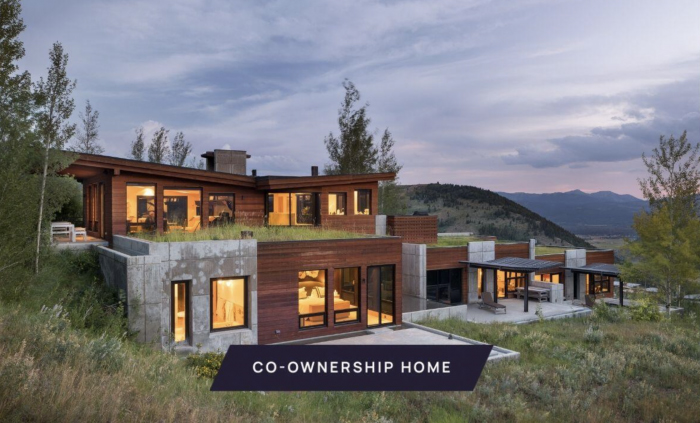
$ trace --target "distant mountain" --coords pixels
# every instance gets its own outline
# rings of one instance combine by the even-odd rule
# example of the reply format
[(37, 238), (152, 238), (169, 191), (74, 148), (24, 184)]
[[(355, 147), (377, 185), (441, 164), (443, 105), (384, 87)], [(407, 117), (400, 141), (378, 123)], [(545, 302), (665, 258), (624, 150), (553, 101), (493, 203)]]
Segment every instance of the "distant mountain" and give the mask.
[(475, 187), (436, 183), (436, 184), (402, 186), (405, 191), (409, 212), (426, 211), (432, 215), (438, 215), (439, 232), (473, 232), (480, 235), (491, 235), (503, 240), (526, 241), (531, 238), (537, 239), (539, 244), (585, 247), (590, 248), (590, 244), (563, 228), (525, 207), (494, 192)]
[(588, 194), (578, 190), (545, 194), (513, 193), (498, 193), (528, 208), (576, 234), (582, 236), (631, 236), (635, 234), (631, 227), (634, 214), (644, 209), (648, 209), (648, 202), (630, 195), (617, 194), (610, 191), (602, 191)]

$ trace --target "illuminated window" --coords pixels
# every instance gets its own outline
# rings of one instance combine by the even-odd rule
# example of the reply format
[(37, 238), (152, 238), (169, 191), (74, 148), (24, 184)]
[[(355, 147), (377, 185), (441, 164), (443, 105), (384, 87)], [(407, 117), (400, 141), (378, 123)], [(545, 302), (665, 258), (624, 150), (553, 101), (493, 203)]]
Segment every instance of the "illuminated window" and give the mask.
[(359, 321), (360, 277), (360, 268), (344, 268), (334, 270), (334, 283), (335, 289), (334, 294), (334, 323), (340, 323), (355, 322)]
[(367, 268), (367, 322), (368, 326), (372, 326), (393, 323), (394, 307), (394, 273), (395, 269), (393, 265), (385, 266), (371, 266)]
[(201, 189), (164, 189), (163, 200), (163, 212), (164, 224), (163, 228), (164, 232), (177, 231), (192, 232), (201, 228), (201, 217), (197, 214), (197, 209), (201, 204)]
[(316, 207), (317, 203), (318, 193), (270, 193), (267, 197), (267, 205), (268, 225), (273, 226), (297, 226), (316, 225), (320, 222)]
[(153, 232), (157, 229), (156, 220), (155, 185), (147, 185), (127, 184), (126, 189), (126, 230), (128, 234), (142, 232)]
[(326, 306), (326, 270), (308, 270), (298, 272), (298, 284), (299, 328), (305, 328), (321, 326), (326, 326), (327, 317)]
[(234, 223), (235, 194), (209, 194), (208, 208), (209, 214), (208, 218), (210, 226), (219, 226)]
[(171, 324), (174, 342), (186, 342), (189, 338), (189, 326), (188, 287), (188, 282), (173, 282), (171, 296), (172, 301), (171, 310)]
[(371, 190), (361, 189), (363, 190), (354, 190), (354, 213), (357, 214), (371, 215)]
[(328, 197), (329, 210), (328, 211), (329, 215), (346, 215), (347, 194), (343, 193), (330, 193)]
[(485, 273), (482, 268), (478, 268), (477, 271), (477, 288), (478, 298), (481, 298), (481, 295), (483, 291), (484, 283), (484, 279)]
[(211, 280), (211, 330), (227, 329), (247, 326), (247, 282), (246, 278), (220, 278)]
[(610, 292), (611, 281), (610, 277), (597, 274), (589, 274), (588, 276), (587, 283), (588, 293), (593, 295), (602, 293), (606, 293)]

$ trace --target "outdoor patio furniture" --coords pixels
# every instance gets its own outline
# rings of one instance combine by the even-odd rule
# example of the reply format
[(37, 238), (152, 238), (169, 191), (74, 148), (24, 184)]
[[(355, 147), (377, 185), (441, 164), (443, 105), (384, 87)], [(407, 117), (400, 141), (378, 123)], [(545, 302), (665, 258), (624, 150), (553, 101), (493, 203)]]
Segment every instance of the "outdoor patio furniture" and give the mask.
[(87, 241), (87, 236), (86, 229), (84, 228), (79, 227), (75, 227), (73, 231), (72, 240), (72, 242), (76, 242), (76, 238), (79, 234), (83, 237), (83, 241)]
[(498, 303), (494, 302), (493, 298), (492, 293), (488, 292), (482, 292), (482, 299), (479, 304), (479, 308), (484, 309), (482, 308), (487, 308), (492, 311), (496, 314), (500, 312), (506, 313), (506, 306)]
[(51, 222), (51, 229), (52, 239), (56, 235), (68, 235), (72, 242), (74, 239), (74, 225), (69, 222)]
[[(529, 286), (528, 289), (528, 295), (530, 298), (534, 298), (539, 300), (540, 303), (543, 300), (549, 300), (549, 290), (545, 288), (541, 288)], [(518, 299), (525, 296), (525, 287), (518, 287), (516, 290), (516, 295)]]

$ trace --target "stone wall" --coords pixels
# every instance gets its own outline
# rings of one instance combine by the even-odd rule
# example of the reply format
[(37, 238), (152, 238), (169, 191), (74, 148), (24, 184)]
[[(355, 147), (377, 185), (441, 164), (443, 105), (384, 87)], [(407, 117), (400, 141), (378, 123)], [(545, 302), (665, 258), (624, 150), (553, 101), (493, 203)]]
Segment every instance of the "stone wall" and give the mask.
[(387, 235), (387, 216), (385, 215), (376, 215), (375, 220), (375, 234), (378, 235), (383, 236)]
[[(586, 250), (584, 249), (565, 250), (565, 267), (581, 267), (586, 265)], [(574, 300), (574, 278), (573, 273), (569, 270), (565, 271), (566, 300)], [(578, 287), (579, 285), (578, 299), (583, 301), (585, 293), (585, 282), (579, 274), (579, 280)]]
[(540, 281), (532, 280), (530, 286), (548, 289), (549, 291), (549, 302), (556, 303), (563, 303), (564, 299), (564, 285), (556, 283), (544, 282)]
[[(190, 281), (190, 346), (201, 344), (204, 351), (225, 350), (230, 344), (257, 344), (257, 240), (234, 240), (158, 243), (118, 236), (114, 236), (114, 250), (99, 246), (100, 262), (107, 283), (126, 291), (130, 329), (138, 332), (137, 339), (141, 342), (156, 342), (166, 349), (170, 344), (171, 322), (171, 286), (173, 281)], [(222, 277), (248, 277), (248, 328), (211, 332), (210, 292), (212, 279)]]

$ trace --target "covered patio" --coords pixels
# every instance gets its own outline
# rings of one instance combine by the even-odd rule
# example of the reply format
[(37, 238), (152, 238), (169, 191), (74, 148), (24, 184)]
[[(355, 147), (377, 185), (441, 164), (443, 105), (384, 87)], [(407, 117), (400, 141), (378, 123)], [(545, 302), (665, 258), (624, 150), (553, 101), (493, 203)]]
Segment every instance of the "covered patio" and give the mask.
[[(565, 270), (569, 270), (573, 273), (574, 281), (578, 281), (578, 275), (585, 274), (587, 278), (590, 275), (605, 277), (610, 277), (617, 278), (619, 281), (618, 287), (619, 287), (618, 301), (620, 306), (625, 306), (623, 290), (623, 281), (620, 277), (620, 272), (618, 267), (612, 264), (598, 263), (593, 263), (579, 267), (561, 267)], [(587, 291), (585, 295), (590, 295)]]
[[(541, 289), (531, 287), (532, 281), (532, 273), (548, 269), (561, 267), (563, 263), (559, 262), (511, 257), (505, 257), (484, 262), (460, 261), (460, 263), (465, 264), (470, 268), (484, 269), (484, 276), (488, 270), (493, 271), (493, 292), (498, 293), (498, 282), (497, 271), (514, 272), (524, 274), (524, 282), (522, 287), (516, 287), (517, 296), (523, 295), (524, 299), (524, 313), (529, 313), (528, 303), (533, 294), (539, 298), (541, 303)], [(498, 303), (498, 295), (494, 295), (494, 301)]]

